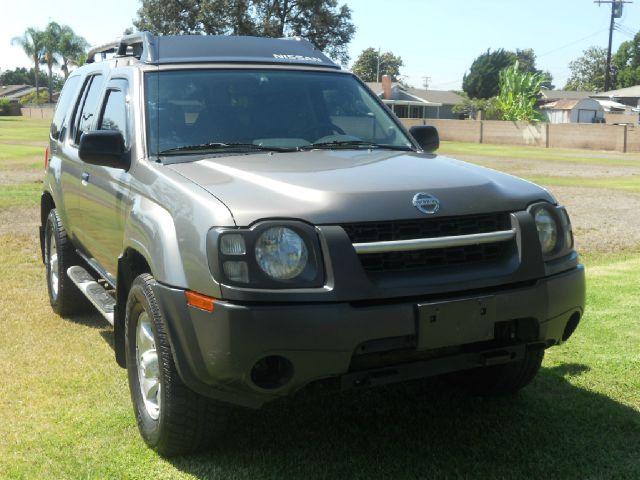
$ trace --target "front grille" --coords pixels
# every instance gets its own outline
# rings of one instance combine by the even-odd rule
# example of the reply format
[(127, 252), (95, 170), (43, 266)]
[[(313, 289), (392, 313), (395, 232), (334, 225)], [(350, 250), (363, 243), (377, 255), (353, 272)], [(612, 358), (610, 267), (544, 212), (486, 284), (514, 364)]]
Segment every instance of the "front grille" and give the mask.
[[(486, 214), (414, 220), (403, 220), (384, 222), (371, 222), (342, 225), (352, 243), (365, 243), (467, 235), (508, 230), (512, 228), (509, 213)], [(512, 247), (512, 241), (476, 245), (402, 252), (394, 251), (390, 252), (362, 254), (358, 256), (365, 271), (377, 272), (431, 268), (473, 264), (484, 262), (496, 262), (508, 255)]]

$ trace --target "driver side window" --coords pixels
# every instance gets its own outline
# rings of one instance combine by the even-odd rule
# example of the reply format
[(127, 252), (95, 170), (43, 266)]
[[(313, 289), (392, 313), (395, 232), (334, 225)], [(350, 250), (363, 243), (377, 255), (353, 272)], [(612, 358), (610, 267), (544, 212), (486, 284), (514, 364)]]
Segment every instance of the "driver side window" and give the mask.
[(121, 132), (127, 147), (129, 143), (128, 124), (126, 102), (126, 96), (124, 91), (120, 89), (110, 88), (107, 91), (104, 105), (97, 130), (112, 130)]
[(79, 144), (80, 138), (83, 133), (91, 129), (95, 122), (95, 115), (97, 110), (104, 79), (102, 75), (93, 75), (85, 83), (89, 88), (85, 87), (86, 93), (82, 99), (81, 106), (75, 120), (74, 143)]

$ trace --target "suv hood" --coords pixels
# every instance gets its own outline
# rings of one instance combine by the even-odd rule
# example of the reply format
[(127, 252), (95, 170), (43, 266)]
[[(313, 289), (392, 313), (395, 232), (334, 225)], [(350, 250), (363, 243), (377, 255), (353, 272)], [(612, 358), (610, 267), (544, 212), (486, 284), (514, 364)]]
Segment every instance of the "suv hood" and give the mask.
[(553, 197), (541, 187), (513, 176), (446, 157), (408, 152), (372, 150), (315, 150), (317, 151), (282, 153), (260, 153), (244, 155), (220, 156), (184, 163), (175, 163), (167, 166), (194, 182), (226, 204), (232, 213), (238, 226), (247, 226), (258, 220), (269, 218), (283, 218), (300, 219), (313, 224), (328, 224), (422, 218), (428, 217), (413, 206), (412, 200), (415, 193), (422, 192), (435, 196), (440, 202), (437, 217), (504, 211), (524, 210), (531, 202), (543, 200), (555, 203)]

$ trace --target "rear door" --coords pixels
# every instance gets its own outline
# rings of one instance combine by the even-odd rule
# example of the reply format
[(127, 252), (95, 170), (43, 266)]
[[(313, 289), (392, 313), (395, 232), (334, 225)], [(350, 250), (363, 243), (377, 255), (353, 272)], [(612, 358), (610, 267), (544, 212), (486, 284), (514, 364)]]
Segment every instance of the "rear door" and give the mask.
[[(79, 200), (79, 208), (82, 220), (83, 244), (95, 267), (110, 281), (114, 281), (117, 274), (117, 259), (122, 251), (126, 208), (129, 197), (130, 173), (121, 169), (92, 165), (82, 162), (82, 188)], [(129, 82), (124, 77), (109, 80), (95, 117), (92, 130), (113, 130), (121, 132), (124, 138), (126, 151), (130, 151), (132, 138), (128, 96)]]

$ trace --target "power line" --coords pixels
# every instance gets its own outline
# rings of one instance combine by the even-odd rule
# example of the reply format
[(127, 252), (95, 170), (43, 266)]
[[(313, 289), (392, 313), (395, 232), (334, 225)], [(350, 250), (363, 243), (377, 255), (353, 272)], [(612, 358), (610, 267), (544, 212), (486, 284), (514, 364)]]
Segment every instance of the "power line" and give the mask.
[(545, 56), (571, 46), (598, 35), (603, 32), (607, 30), (607, 28), (603, 28), (589, 35), (571, 42), (562, 46), (553, 49), (548, 51), (536, 56), (540, 57)]

